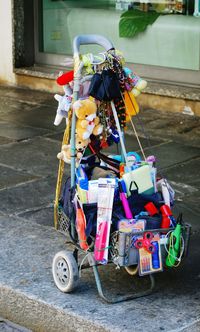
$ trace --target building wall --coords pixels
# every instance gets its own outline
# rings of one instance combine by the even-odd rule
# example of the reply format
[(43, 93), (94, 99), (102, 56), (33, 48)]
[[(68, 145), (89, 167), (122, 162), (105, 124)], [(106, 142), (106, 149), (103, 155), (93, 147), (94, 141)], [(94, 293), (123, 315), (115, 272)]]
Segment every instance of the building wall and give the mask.
[(12, 35), (13, 37), (12, 28), (12, 0), (0, 0), (0, 82), (11, 83), (11, 84), (15, 83), (15, 75), (13, 72), (13, 48)]

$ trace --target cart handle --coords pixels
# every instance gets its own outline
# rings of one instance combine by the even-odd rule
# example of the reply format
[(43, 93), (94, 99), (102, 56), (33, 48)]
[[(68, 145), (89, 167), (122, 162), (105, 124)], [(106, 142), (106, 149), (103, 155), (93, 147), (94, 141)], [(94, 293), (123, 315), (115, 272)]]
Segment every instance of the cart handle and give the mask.
[(99, 45), (105, 48), (106, 52), (107, 51), (114, 48), (113, 44), (106, 38), (100, 35), (92, 34), (88, 34), (86, 35), (79, 35), (74, 38), (73, 43), (73, 48), (74, 56), (79, 55), (79, 51), (80, 45), (95, 44)]

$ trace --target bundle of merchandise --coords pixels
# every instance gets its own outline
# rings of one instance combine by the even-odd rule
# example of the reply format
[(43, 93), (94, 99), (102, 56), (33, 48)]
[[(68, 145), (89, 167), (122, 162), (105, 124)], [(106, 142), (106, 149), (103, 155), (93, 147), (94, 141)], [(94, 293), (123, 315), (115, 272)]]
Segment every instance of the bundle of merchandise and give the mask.
[[(79, 96), (78, 100), (73, 101), (72, 92), (74, 84), (74, 71), (59, 75), (57, 82), (64, 87), (65, 96), (54, 96), (59, 103), (54, 124), (58, 126), (65, 117), (70, 128), (72, 114), (76, 114), (76, 126), (75, 147), (65, 141), (57, 157), (70, 165), (72, 158), (76, 158), (75, 187), (71, 188), (68, 180), (65, 186), (62, 198), (60, 200), (60, 206), (69, 219), (75, 216), (75, 224), (79, 247), (86, 251), (93, 251), (95, 262), (106, 265), (110, 259), (118, 266), (124, 266), (128, 269), (132, 266), (137, 266), (136, 270), (142, 275), (162, 271), (164, 261), (166, 266), (176, 266), (181, 260), (184, 249), (184, 243), (181, 224), (181, 218), (175, 219), (171, 210), (174, 200), (174, 192), (166, 179), (157, 175), (156, 160), (154, 156), (146, 157), (132, 120), (132, 116), (137, 116), (139, 108), (135, 98), (146, 87), (147, 83), (128, 68), (123, 67), (125, 61), (119, 51), (111, 50), (95, 57), (87, 54), (81, 57), (82, 71), (82, 79), (80, 79)], [(142, 157), (136, 152), (126, 152), (124, 141), (124, 131), (129, 120), (131, 124), (142, 153)], [(121, 145), (121, 155), (104, 155), (101, 150), (114, 143)], [(73, 202), (73, 208), (69, 207)]]

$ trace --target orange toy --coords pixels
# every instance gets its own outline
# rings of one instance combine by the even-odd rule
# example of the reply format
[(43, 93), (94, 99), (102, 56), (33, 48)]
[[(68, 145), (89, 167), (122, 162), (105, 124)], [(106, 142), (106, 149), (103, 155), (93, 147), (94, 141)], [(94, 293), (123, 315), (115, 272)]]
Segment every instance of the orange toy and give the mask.
[(81, 207), (79, 202), (77, 201), (76, 219), (76, 229), (78, 234), (79, 242), (81, 249), (86, 250), (90, 249), (89, 248), (89, 245), (88, 247), (85, 231), (86, 225), (86, 221), (84, 213)]

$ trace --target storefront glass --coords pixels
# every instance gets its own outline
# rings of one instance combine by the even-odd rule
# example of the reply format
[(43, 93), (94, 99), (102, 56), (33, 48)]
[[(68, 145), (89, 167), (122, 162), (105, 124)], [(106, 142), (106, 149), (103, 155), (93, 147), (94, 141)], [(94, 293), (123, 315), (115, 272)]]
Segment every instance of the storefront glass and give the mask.
[[(40, 32), (40, 50), (47, 53), (64, 54), (72, 55), (72, 40), (75, 34), (80, 33), (86, 34), (87, 33), (97, 33), (101, 24), (101, 17), (110, 11), (115, 12), (115, 0), (96, 0), (82, 1), (78, 0), (72, 1), (64, 0), (66, 1), (52, 0), (42, 0), (40, 3), (40, 22), (42, 22)], [(90, 24), (88, 14), (90, 13), (93, 17), (93, 11), (96, 11), (96, 15), (98, 18), (94, 24)]]
[[(120, 28), (119, 24), (121, 14), (130, 9), (140, 9), (141, 13), (145, 11), (149, 13), (149, 17), (154, 10), (160, 13), (172, 13), (187, 14), (191, 13), (191, 0), (162, 0), (155, 0), (139, 2), (135, 2), (127, 0), (91, 0), (87, 1), (81, 0), (39, 0), (39, 13), (40, 31), (39, 38), (40, 51), (48, 53), (59, 54), (72, 54), (72, 47), (71, 43), (74, 35), (79, 34), (98, 33), (106, 35), (110, 35), (111, 30), (114, 28), (116, 30), (111, 37), (120, 36)], [(128, 13), (128, 18), (124, 17), (125, 31), (124, 37), (131, 37), (131, 31), (134, 21)], [(143, 19), (141, 16), (141, 22)]]
[[(200, 28), (199, 19), (191, 15), (184, 15), (180, 13), (193, 14), (194, 8), (194, 0), (188, 0), (188, 2), (178, 0), (154, 0), (144, 6), (142, 3), (125, 0), (92, 0), (86, 1), (76, 0), (72, 1), (64, 0), (37, 0), (36, 18), (39, 28), (36, 32), (36, 62), (45, 64), (56, 65), (62, 65), (65, 61), (66, 57), (70, 57), (73, 53), (73, 40), (76, 35), (85, 34), (97, 34), (102, 35), (111, 40), (117, 49), (122, 51), (127, 62), (140, 65), (151, 66), (158, 68), (170, 68), (194, 71), (199, 71), (200, 67)], [(120, 37), (120, 21), (122, 13), (132, 13), (131, 8), (143, 10), (147, 15), (156, 10), (160, 13), (155, 21), (147, 26), (146, 32), (141, 32), (132, 38), (128, 36)], [(83, 46), (80, 52), (85, 53), (91, 52), (95, 53), (101, 51), (100, 47)], [(128, 16), (127, 21), (128, 33), (135, 22), (132, 18)], [(164, 12), (168, 14), (163, 15)]]

